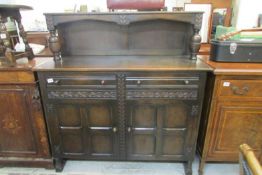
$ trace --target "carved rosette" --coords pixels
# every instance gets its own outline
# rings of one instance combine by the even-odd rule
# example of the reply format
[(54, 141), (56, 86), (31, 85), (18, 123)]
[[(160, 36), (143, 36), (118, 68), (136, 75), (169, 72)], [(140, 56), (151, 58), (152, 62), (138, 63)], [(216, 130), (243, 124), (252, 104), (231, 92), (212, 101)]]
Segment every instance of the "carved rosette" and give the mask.
[(118, 18), (117, 24), (122, 25), (127, 25), (131, 22), (130, 21), (127, 15), (119, 15), (119, 20)]
[(2, 128), (8, 132), (14, 134), (18, 133), (22, 128), (19, 124), (19, 121), (9, 116), (6, 117), (6, 118), (2, 120), (3, 126)]
[(192, 108), (191, 112), (191, 116), (195, 116), (198, 115), (199, 107), (198, 105), (193, 105)]

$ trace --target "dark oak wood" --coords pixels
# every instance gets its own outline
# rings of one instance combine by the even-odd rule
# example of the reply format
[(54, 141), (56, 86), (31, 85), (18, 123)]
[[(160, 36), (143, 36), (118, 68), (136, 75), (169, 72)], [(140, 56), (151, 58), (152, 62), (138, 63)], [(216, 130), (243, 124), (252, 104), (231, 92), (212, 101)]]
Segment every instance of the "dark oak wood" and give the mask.
[(187, 162), (186, 171), (188, 175), (192, 171), (191, 166), (194, 156), (202, 100), (205, 80), (205, 72), (169, 72), (130, 72), (107, 72), (51, 71), (47, 72), (38, 70), (38, 75), (40, 82), (41, 90), (51, 142), (52, 151), (57, 163), (56, 170), (61, 171), (61, 161), (66, 158), (73, 159), (118, 160), (140, 160), (163, 161), (178, 161)]
[(0, 166), (28, 166), (52, 168), (53, 166), (52, 160), (50, 156), (49, 145), (46, 130), (45, 121), (44, 121), (41, 103), (37, 85), (36, 85), (33, 72), (26, 70), (20, 69), (20, 71), (8, 71), (0, 69), (0, 106), (1, 104), (0, 113)]
[(46, 14), (47, 25), (50, 32), (49, 45), (54, 54), (54, 60), (50, 60), (34, 68), (37, 73), (39, 79), (54, 160), (57, 171), (62, 171), (64, 159), (123, 160), (180, 161), (185, 163), (185, 171), (187, 175), (192, 175), (192, 166), (195, 150), (206, 75), (210, 68), (199, 60), (195, 60), (200, 40), (198, 33), (201, 26), (202, 13), (138, 12), (140, 13), (105, 13), (69, 14), (62, 13)]
[(233, 162), (237, 162), (239, 153), (239, 145), (246, 143), (252, 146), (257, 154), (258, 159), (262, 161), (261, 140), (262, 136), (261, 127), (262, 122), (261, 117), (262, 116), (261, 93), (262, 81), (261, 64), (231, 63), (233, 64), (221, 63), (217, 63), (207, 60), (209, 57), (203, 57), (202, 59), (214, 68), (214, 74), (210, 74), (208, 79), (207, 94), (206, 99), (205, 97), (203, 116), (201, 120), (200, 133), (198, 140), (198, 149), (201, 155), (200, 168), (199, 167), (200, 174), (203, 174), (204, 166), (206, 161)]
[(51, 50), (54, 54), (54, 61), (60, 61), (63, 56), (74, 55), (158, 55), (163, 55), (184, 56), (191, 57), (191, 59), (196, 59), (196, 55), (200, 47), (201, 36), (198, 34), (201, 27), (202, 17), (202, 13), (192, 12), (140, 12), (136, 13), (85, 13), (80, 14), (72, 13), (55, 13), (45, 14), (47, 23), (48, 30), (50, 31), (49, 45)]

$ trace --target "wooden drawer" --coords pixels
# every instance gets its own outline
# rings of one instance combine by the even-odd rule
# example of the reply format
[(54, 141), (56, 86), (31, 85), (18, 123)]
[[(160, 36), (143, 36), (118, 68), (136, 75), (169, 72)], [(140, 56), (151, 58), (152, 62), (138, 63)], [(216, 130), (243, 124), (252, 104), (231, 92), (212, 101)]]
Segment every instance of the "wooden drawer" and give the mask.
[(250, 101), (250, 98), (255, 99), (261, 99), (262, 101), (262, 80), (222, 80), (219, 85), (220, 86), (218, 92), (218, 97), (225, 98), (223, 97), (235, 98), (239, 98), (243, 99), (248, 98)]
[(136, 88), (145, 87), (151, 88), (149, 87), (165, 87), (182, 86), (186, 86), (195, 85), (198, 83), (199, 79), (198, 77), (173, 77), (169, 76), (171, 77), (127, 77), (126, 80), (126, 84), (128, 88), (132, 88), (132, 87)]
[(95, 74), (85, 74), (87, 75), (81, 74), (63, 74), (59, 75), (55, 74), (56, 75), (50, 75), (46, 76), (45, 80), (46, 82), (47, 88), (64, 88), (62, 87), (77, 88), (81, 87), (90, 88), (115, 88), (116, 86), (116, 79), (115, 75), (109, 75), (103, 74), (105, 75)]
[(34, 83), (35, 81), (34, 75), (33, 72), (27, 71), (17, 71), (11, 72), (5, 71), (1, 71), (0, 74), (0, 84), (15, 83)]

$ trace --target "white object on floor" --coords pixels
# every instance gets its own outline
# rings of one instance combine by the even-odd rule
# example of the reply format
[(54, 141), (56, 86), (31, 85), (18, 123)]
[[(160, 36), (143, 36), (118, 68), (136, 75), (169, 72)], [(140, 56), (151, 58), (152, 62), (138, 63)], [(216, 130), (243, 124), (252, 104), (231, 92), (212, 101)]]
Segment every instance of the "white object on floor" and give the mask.
[[(29, 45), (32, 49), (34, 54), (37, 54), (41, 52), (45, 49), (45, 46), (43, 45), (31, 43), (29, 43)], [(15, 50), (18, 52), (24, 52), (25, 50), (25, 44), (23, 43), (17, 43), (15, 46)]]

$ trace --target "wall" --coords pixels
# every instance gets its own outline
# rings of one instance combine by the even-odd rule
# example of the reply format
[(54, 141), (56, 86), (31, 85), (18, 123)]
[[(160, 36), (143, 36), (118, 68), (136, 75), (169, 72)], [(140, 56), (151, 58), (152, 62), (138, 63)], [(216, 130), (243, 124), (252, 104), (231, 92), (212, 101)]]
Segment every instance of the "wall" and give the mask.
[(238, 29), (243, 29), (252, 28), (257, 26), (258, 15), (261, 14), (262, 14), (262, 1), (260, 0), (239, 0), (235, 3), (238, 5), (238, 13), (233, 21), (233, 23), (236, 27)]

